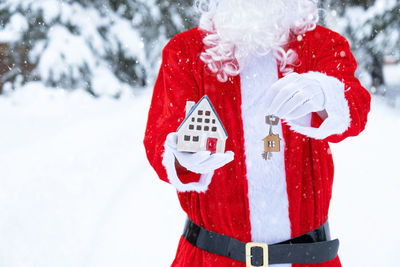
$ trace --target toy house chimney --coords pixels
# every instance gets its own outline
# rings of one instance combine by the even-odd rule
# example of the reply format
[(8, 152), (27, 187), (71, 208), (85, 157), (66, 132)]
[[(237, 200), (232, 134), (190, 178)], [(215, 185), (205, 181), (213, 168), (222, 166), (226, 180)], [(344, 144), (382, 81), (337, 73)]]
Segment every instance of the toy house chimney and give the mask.
[(190, 111), (195, 104), (195, 102), (193, 101), (187, 101), (186, 106), (186, 116), (188, 116)]

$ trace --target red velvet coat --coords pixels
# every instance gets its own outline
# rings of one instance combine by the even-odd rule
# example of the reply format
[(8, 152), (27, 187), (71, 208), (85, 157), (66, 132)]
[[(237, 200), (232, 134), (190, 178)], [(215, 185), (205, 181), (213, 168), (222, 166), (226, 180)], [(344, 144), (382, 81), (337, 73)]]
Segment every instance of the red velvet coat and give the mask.
[[(167, 45), (163, 51), (161, 68), (154, 89), (144, 141), (148, 159), (162, 181), (169, 182), (162, 160), (165, 139), (168, 133), (176, 131), (185, 116), (186, 100), (198, 101), (205, 93), (209, 96), (227, 131), (229, 137), (226, 144), (226, 149), (235, 152), (235, 160), (215, 171), (212, 182), (205, 193), (188, 192), (184, 193), (177, 192), (183, 209), (193, 221), (209, 230), (230, 236), (245, 242), (250, 242), (251, 238), (244, 144), (243, 125), (241, 119), (241, 99), (240, 76), (231, 77), (227, 83), (220, 83), (200, 59), (199, 54), (204, 48), (202, 41), (205, 33), (196, 28), (175, 36)], [(342, 134), (329, 136), (322, 140), (316, 140), (290, 130), (287, 124), (283, 123), (283, 137), (286, 144), (284, 153), (291, 233), (293, 237), (307, 232), (319, 226), (327, 219), (331, 196), (334, 171), (332, 157), (328, 142), (339, 142), (350, 136), (356, 136), (364, 129), (370, 107), (370, 96), (354, 76), (357, 65), (346, 40), (338, 34), (325, 28), (319, 26), (314, 30), (306, 33), (301, 40), (294, 38), (289, 47), (297, 52), (301, 63), (295, 68), (295, 72), (302, 73), (310, 71), (322, 72), (343, 82), (345, 86), (345, 96), (349, 105), (351, 121), (349, 128)], [(200, 250), (181, 238), (175, 259), (172, 266), (219, 266), (246, 266), (242, 263)], [(341, 267), (338, 257), (331, 261), (318, 264), (294, 264), (293, 267), (307, 266), (324, 267)], [(185, 183), (196, 181), (200, 176), (189, 172), (180, 172), (179, 179)], [(322, 121), (317, 114), (313, 112), (312, 127), (319, 127)]]

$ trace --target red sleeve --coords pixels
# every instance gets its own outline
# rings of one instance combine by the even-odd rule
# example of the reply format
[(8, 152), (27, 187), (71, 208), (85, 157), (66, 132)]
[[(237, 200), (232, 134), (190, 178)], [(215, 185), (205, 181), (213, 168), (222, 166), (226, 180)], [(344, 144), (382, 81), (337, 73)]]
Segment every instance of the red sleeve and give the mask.
[[(309, 70), (323, 73), (336, 78), (344, 84), (345, 91), (344, 95), (348, 103), (350, 115), (350, 125), (342, 134), (334, 134), (324, 138), (325, 141), (337, 143), (350, 136), (357, 136), (365, 127), (367, 120), (367, 116), (370, 110), (370, 105), (371, 97), (368, 91), (362, 87), (359, 81), (355, 76), (357, 65), (355, 58), (351, 52), (350, 47), (346, 39), (337, 33), (326, 29), (323, 29), (327, 32), (317, 30), (323, 27), (318, 27), (310, 44), (309, 54), (311, 65)], [(317, 113), (313, 113), (312, 126), (317, 127), (322, 124), (322, 120)]]
[[(145, 133), (144, 142), (147, 158), (161, 180), (169, 182), (165, 168), (162, 164), (162, 159), (164, 151), (164, 145), (167, 135), (171, 132), (175, 132), (185, 116), (185, 108), (187, 100), (196, 101), (199, 99), (198, 87), (193, 75), (192, 65), (185, 42), (178, 35), (171, 40), (162, 51), (162, 61), (157, 79), (154, 87)], [(201, 175), (177, 167), (178, 176), (182, 183), (197, 182)]]

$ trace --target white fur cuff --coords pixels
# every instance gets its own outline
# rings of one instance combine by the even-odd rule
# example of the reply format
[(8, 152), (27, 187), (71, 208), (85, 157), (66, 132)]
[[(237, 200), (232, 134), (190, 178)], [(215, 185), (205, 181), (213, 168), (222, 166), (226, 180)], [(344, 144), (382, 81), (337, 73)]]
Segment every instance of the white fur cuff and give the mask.
[(329, 76), (318, 72), (307, 72), (309, 73), (301, 74), (308, 78), (316, 80), (320, 83), (325, 95), (325, 109), (328, 115), (318, 129), (310, 126), (299, 125), (294, 121), (287, 121), (287, 123), (290, 127), (291, 130), (315, 139), (323, 139), (334, 134), (340, 134), (346, 131), (350, 125), (351, 120), (348, 102), (344, 94), (345, 91), (344, 84), (334, 77)]
[(165, 150), (163, 157), (162, 163), (166, 170), (169, 182), (175, 187), (178, 192), (185, 192), (194, 191), (200, 193), (205, 192), (208, 188), (208, 187), (211, 182), (214, 172), (209, 173), (205, 174), (201, 174), (200, 178), (198, 182), (193, 182), (185, 184), (181, 182), (177, 174), (175, 166), (175, 157), (173, 152), (170, 147), (164, 144)]

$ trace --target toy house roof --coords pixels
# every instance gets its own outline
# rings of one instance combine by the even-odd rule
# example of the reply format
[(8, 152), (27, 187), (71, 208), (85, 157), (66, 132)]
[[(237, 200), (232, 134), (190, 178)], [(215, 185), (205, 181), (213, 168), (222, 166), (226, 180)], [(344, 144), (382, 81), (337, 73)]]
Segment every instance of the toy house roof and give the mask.
[(228, 137), (227, 131), (226, 130), (219, 116), (211, 102), (207, 95), (204, 95), (191, 109), (187, 115), (184, 120), (180, 125), (177, 130), (178, 132), (188, 119), (193, 113), (198, 108), (199, 104), (205, 100), (208, 102), (211, 108), (213, 113), (215, 114), (217, 119), (223, 130), (226, 137)]
[(280, 136), (278, 135), (280, 134), (272, 134), (270, 135), (269, 135), (262, 139), (265, 140), (263, 141), (274, 139), (280, 139), (281, 140)]

